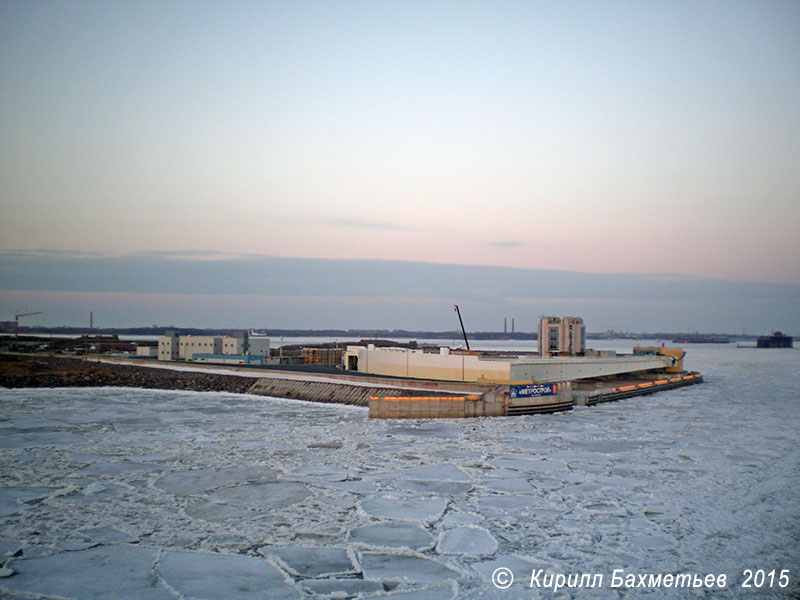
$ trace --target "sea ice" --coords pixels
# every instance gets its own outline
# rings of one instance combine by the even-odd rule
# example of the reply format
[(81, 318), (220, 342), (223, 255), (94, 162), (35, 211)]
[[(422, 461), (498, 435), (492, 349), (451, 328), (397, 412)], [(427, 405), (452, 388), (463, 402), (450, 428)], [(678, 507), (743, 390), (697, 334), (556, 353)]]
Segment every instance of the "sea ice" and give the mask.
[(346, 550), (342, 548), (330, 547), (269, 546), (263, 546), (257, 551), (262, 555), (268, 557), (277, 557), (293, 575), (303, 578), (336, 575), (355, 574), (356, 570)]
[(496, 569), (501, 568), (509, 569), (513, 576), (514, 585), (528, 587), (534, 564), (513, 555), (502, 554), (496, 556), (492, 559), (472, 564), (472, 568), (481, 575), (483, 579), (489, 582)]
[(388, 429), (386, 433), (390, 435), (394, 435), (411, 436), (415, 438), (432, 438), (457, 439), (461, 437), (461, 430), (458, 425), (444, 421), (429, 421), (421, 420)]
[(350, 598), (362, 595), (369, 595), (384, 591), (384, 587), (382, 583), (375, 581), (369, 581), (361, 579), (320, 579), (316, 580), (305, 580), (300, 584), (303, 589), (313, 594), (327, 597), (328, 598)]
[(84, 506), (90, 503), (105, 501), (112, 498), (117, 498), (125, 495), (128, 491), (125, 487), (112, 483), (100, 481), (93, 481), (80, 489), (59, 497), (58, 501), (80, 506)]
[(32, 432), (28, 430), (23, 431), (13, 428), (7, 428), (0, 440), (0, 448), (27, 448), (41, 446), (48, 446), (59, 447), (68, 446), (82, 442), (84, 438), (80, 435), (67, 431), (51, 431), (47, 430), (36, 432)]
[(256, 509), (272, 509), (290, 506), (301, 502), (310, 496), (312, 492), (303, 484), (294, 482), (272, 481), (274, 482), (248, 483), (219, 489), (208, 494), (209, 501)]
[(529, 494), (533, 493), (534, 489), (532, 485), (527, 480), (515, 478), (515, 479), (507, 478), (509, 479), (489, 479), (484, 482), (481, 487), (492, 491), (504, 493), (516, 493)]
[(457, 511), (448, 511), (441, 520), (442, 525), (445, 526), (460, 525), (476, 523), (481, 520), (478, 516), (468, 513)]
[(556, 461), (537, 459), (536, 457), (524, 458), (513, 456), (505, 456), (492, 459), (488, 462), (492, 467), (509, 469), (533, 474), (546, 473), (557, 473), (566, 471), (567, 467), (565, 463)]
[[(0, 390), (0, 470), (5, 476), (0, 493), (0, 519), (5, 538), (2, 552), (23, 553), (8, 564), (19, 573), (0, 580), (0, 596), (18, 598), (193, 597), (193, 578), (204, 580), (215, 597), (234, 597), (240, 580), (247, 598), (251, 567), (279, 598), (299, 592), (313, 598), (468, 599), (516, 600), (537, 595), (527, 587), (533, 566), (557, 572), (598, 572), (610, 577), (611, 569), (659, 573), (685, 571), (739, 574), (743, 565), (790, 565), (796, 554), (798, 490), (798, 405), (794, 401), (800, 381), (799, 352), (763, 354), (706, 350), (708, 384), (648, 398), (577, 409), (568, 413), (514, 418), (440, 421), (387, 421), (367, 419), (366, 410), (226, 394), (123, 389)], [(489, 579), (498, 566), (512, 569), (516, 581), (510, 590), (496, 590)], [(562, 590), (564, 597), (585, 598), (615, 590)], [(725, 592), (732, 598), (747, 597), (734, 581)], [(340, 440), (341, 448), (308, 448), (310, 444)], [(468, 537), (486, 531), (472, 549)], [(270, 557), (252, 556), (261, 547)], [(784, 595), (798, 595), (795, 583)]]
[(123, 546), (107, 546), (72, 552), (65, 552), (37, 558), (15, 559), (12, 565), (17, 572), (14, 576), (3, 580), (2, 586), (11, 591), (78, 600), (105, 600), (111, 597), (135, 600), (170, 600), (174, 597), (159, 584), (152, 572), (159, 550), (150, 548)]
[(102, 526), (79, 530), (79, 532), (95, 542), (106, 544), (113, 543), (127, 543), (136, 542), (135, 538), (110, 526)]
[(472, 484), (454, 481), (438, 481), (426, 480), (422, 481), (412, 480), (402, 480), (394, 482), (395, 488), (426, 495), (453, 496), (457, 496), (466, 493), (472, 489)]
[(349, 536), (351, 541), (378, 547), (406, 547), (413, 550), (420, 550), (433, 547), (433, 536), (426, 530), (418, 524), (410, 524), (406, 522), (388, 522), (360, 527), (351, 531)]
[(157, 480), (155, 486), (178, 496), (188, 496), (246, 482), (259, 482), (273, 480), (277, 474), (274, 470), (254, 467), (240, 467), (225, 469), (200, 469), (169, 472)]
[(58, 489), (42, 487), (0, 487), (0, 517), (14, 514), (29, 507), (26, 503), (40, 499), (55, 493)]
[(181, 598), (204, 600), (279, 600), (302, 597), (300, 593), (286, 582), (283, 575), (272, 565), (262, 559), (254, 557), (167, 551), (158, 562), (156, 572), (168, 587), (178, 593)]
[(441, 464), (437, 465), (413, 468), (379, 474), (380, 477), (386, 477), (396, 479), (427, 480), (444, 481), (469, 482), (472, 481), (468, 475), (452, 464)]
[(436, 583), (458, 578), (459, 573), (441, 562), (422, 557), (366, 552), (361, 555), (360, 562), (365, 579), (372, 580), (397, 581), (410, 581)]
[(96, 462), (81, 469), (77, 472), (78, 475), (95, 476), (117, 475), (122, 474), (150, 472), (158, 469), (158, 465), (147, 464), (130, 461), (119, 461), (117, 462)]
[(425, 521), (433, 521), (439, 518), (447, 506), (447, 501), (442, 498), (401, 498), (384, 494), (365, 501), (361, 503), (362, 510), (369, 515), (376, 517)]
[(480, 556), (493, 554), (498, 548), (497, 540), (486, 530), (482, 528), (474, 526), (462, 526), (451, 530), (447, 530), (441, 533), (436, 547), (436, 551), (441, 554), (460, 554)]

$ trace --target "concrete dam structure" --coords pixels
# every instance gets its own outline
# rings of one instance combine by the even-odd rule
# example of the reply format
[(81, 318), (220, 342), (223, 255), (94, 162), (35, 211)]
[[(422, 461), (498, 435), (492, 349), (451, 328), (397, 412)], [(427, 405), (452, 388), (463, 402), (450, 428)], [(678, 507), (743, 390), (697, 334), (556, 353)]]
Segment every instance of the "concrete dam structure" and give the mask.
[[(703, 382), (702, 375), (683, 371), (683, 350), (674, 348), (635, 348), (633, 355), (599, 354), (587, 356), (521, 357), (450, 352), (447, 347), (437, 353), (395, 348), (377, 348), (369, 346), (348, 346), (343, 361), (348, 368), (337, 373), (260, 368), (244, 366), (197, 364), (179, 366), (168, 363), (136, 363), (156, 370), (172, 369), (220, 373), (251, 378), (253, 382), (246, 390), (248, 394), (369, 407), (371, 418), (450, 418), (504, 416), (548, 413), (569, 410), (578, 405), (590, 405)], [(98, 359), (110, 362), (131, 363), (112, 359)]]
[(584, 356), (561, 356), (536, 358), (528, 356), (518, 357), (499, 356), (491, 353), (482, 354), (465, 352), (455, 352), (442, 346), (437, 353), (407, 348), (378, 348), (373, 345), (361, 346), (348, 346), (342, 359), (346, 370), (373, 375), (423, 379), (483, 383), (509, 384), (542, 383), (598, 377), (659, 370), (670, 373), (683, 372), (683, 350), (676, 348), (636, 348), (633, 355), (618, 355), (614, 353), (596, 353)]

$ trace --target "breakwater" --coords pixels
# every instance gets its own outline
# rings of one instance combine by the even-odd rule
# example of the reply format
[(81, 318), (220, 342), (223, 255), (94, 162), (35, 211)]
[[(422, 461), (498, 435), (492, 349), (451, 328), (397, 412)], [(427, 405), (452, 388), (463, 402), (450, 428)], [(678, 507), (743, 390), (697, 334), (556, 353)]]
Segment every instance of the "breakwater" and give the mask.
[(47, 355), (0, 354), (0, 387), (11, 388), (38, 387), (102, 387), (107, 386), (196, 391), (216, 391), (277, 397), (317, 402), (370, 407), (370, 416), (382, 418), (441, 418), (537, 414), (569, 410), (576, 405), (591, 405), (703, 382), (702, 375), (695, 373), (685, 373), (673, 378), (620, 380), (614, 385), (609, 382), (590, 380), (560, 383), (558, 394), (539, 398), (511, 398), (510, 386), (417, 380), (383, 377), (322, 374), (226, 367), (221, 373), (218, 366), (205, 365), (186, 370), (167, 368), (162, 364), (133, 364), (106, 359), (87, 359)]
[(100, 387), (107, 386), (199, 391), (221, 391), (245, 394), (253, 384), (253, 378), (240, 376), (170, 370), (111, 363), (100, 363), (77, 358), (43, 355), (22, 355), (0, 354), (0, 387), (13, 388), (38, 387)]
[[(371, 395), (396, 393), (403, 382), (396, 382), (396, 386), (386, 385), (387, 381), (381, 378), (364, 378), (359, 386), (351, 379), (328, 378), (324, 381), (315, 381), (312, 376), (299, 376), (289, 373), (271, 373), (269, 377), (239, 376), (234, 370), (224, 374), (211, 372), (206, 368), (191, 371), (156, 368), (152, 365), (135, 365), (60, 356), (0, 354), (0, 387), (13, 388), (103, 387), (107, 386), (173, 390), (204, 391), (217, 391), (277, 397), (327, 403), (367, 406)], [(436, 389), (439, 385), (433, 382), (424, 389), (406, 389), (405, 393), (412, 396), (430, 394), (429, 387)], [(437, 392), (446, 395), (447, 391)]]

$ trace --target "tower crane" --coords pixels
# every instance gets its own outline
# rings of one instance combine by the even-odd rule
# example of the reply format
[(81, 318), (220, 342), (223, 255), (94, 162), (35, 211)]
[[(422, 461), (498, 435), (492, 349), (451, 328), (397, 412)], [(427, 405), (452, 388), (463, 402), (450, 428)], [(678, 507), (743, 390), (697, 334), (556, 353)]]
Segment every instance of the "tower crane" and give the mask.
[(27, 313), (15, 314), (15, 340), (18, 340), (19, 332), (18, 330), (19, 326), (19, 319), (23, 317), (41, 314), (44, 314), (41, 312), (31, 312)]

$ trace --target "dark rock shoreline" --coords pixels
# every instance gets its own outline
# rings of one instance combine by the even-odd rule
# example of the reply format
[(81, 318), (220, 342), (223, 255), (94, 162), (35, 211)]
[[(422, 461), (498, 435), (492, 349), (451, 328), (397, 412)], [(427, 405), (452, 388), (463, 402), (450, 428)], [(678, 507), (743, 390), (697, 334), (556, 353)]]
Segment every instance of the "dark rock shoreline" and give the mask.
[(175, 390), (208, 391), (221, 391), (237, 393), (246, 393), (256, 380), (250, 377), (170, 370), (109, 363), (100, 363), (77, 358), (43, 355), (21, 355), (0, 354), (0, 387), (11, 388), (44, 387), (98, 387), (109, 386)]

